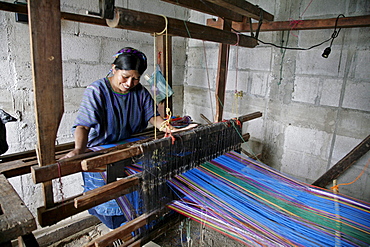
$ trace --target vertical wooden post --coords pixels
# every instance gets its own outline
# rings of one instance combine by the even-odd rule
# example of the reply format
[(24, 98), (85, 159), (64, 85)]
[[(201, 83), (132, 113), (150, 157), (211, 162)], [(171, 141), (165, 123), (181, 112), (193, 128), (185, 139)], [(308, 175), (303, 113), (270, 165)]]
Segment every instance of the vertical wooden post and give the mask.
[[(217, 74), (216, 85), (216, 90), (215, 94), (216, 100), (216, 112), (214, 122), (218, 122), (222, 121), (225, 96), (226, 84), (228, 68), (229, 55), (230, 45), (226, 44), (219, 44), (218, 70)], [(230, 31), (232, 22), (229, 20), (225, 19), (223, 22), (222, 29), (226, 31)], [(237, 44), (237, 35), (235, 35), (235, 39)]]
[[(43, 166), (55, 163), (55, 143), (57, 132), (64, 108), (63, 103), (62, 59), (61, 56), (61, 23), (60, 0), (32, 0), (28, 2), (28, 10), (30, 34), (31, 55), (35, 109), (37, 136), (37, 153), (39, 165)], [(47, 208), (53, 204), (53, 194), (51, 181), (43, 184), (44, 200)]]
[[(172, 37), (168, 35), (166, 41), (166, 36), (164, 35), (159, 35), (161, 36), (156, 36), (156, 48), (158, 57), (157, 57), (159, 65), (163, 74), (163, 75), (167, 80), (170, 87), (172, 87)], [(172, 97), (170, 97), (168, 101), (168, 106), (167, 106), (165, 101), (164, 103), (158, 106), (159, 111), (161, 116), (165, 117), (167, 107), (173, 112), (173, 110)], [(166, 65), (166, 62), (168, 58), (168, 65)], [(166, 42), (168, 46), (166, 49)]]

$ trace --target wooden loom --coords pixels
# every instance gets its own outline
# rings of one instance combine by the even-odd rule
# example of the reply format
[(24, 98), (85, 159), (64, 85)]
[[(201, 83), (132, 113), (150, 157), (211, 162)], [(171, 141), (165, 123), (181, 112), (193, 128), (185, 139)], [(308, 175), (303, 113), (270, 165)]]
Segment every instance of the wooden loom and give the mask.
[[(60, 12), (60, 0), (44, 1), (30, 1), (28, 7), (4, 2), (0, 2), (0, 10), (22, 13), (28, 13), (30, 25), (32, 64), (35, 98), (38, 145), (37, 150), (2, 157), (1, 173), (7, 178), (31, 172), (29, 167), (40, 165), (32, 169), (35, 182), (42, 182), (45, 206), (40, 212), (40, 215), (54, 215), (60, 217), (58, 212), (77, 212), (72, 202), (65, 201), (63, 206), (54, 202), (50, 175), (54, 178), (59, 178), (55, 160), (65, 150), (74, 146), (70, 144), (55, 146), (56, 135), (63, 112), (63, 89), (61, 63), (60, 23), (61, 19), (105, 26), (109, 26), (150, 33), (161, 31), (164, 25), (163, 17), (146, 13), (120, 8), (116, 8), (114, 18), (110, 17), (108, 10), (112, 10), (114, 6), (114, 1), (100, 1), (100, 5), (105, 4), (101, 9), (101, 18)], [(229, 46), (236, 44), (239, 38), (238, 45), (242, 47), (253, 47), (257, 45), (256, 40), (244, 35), (237, 36), (230, 31), (231, 24), (245, 24), (248, 17), (263, 21), (261, 32), (264, 25), (268, 25), (267, 31), (284, 30), (291, 30), (289, 25), (274, 26), (273, 16), (256, 6), (241, 0), (236, 1), (222, 0), (220, 1), (208, 1), (212, 8), (223, 15), (224, 20), (217, 23), (219, 30), (211, 27), (188, 22), (184, 26), (184, 21), (169, 18), (169, 35), (188, 37), (220, 43), (216, 95), (217, 93), (216, 117), (215, 122), (222, 121), (223, 104), (225, 93), (225, 85), (227, 73)], [(28, 243), (32, 243), (32, 232), (36, 227), (33, 217), (29, 217), (27, 224), (13, 225), (12, 233), (1, 239), (0, 244), (7, 243), (15, 237), (22, 236)], [(197, 1), (178, 1), (163, 0), (209, 14), (216, 15)], [(342, 26), (342, 18), (339, 22), (339, 27), (370, 26), (369, 17), (353, 17), (350, 22), (344, 22)], [(81, 160), (70, 160), (62, 162), (72, 173), (80, 171), (80, 167), (75, 164), (80, 164)], [(333, 28), (334, 24), (316, 22), (303, 29)], [(163, 36), (158, 36), (157, 49), (162, 52), (164, 58), (167, 54), (171, 61), (171, 52), (165, 53)], [(117, 149), (126, 147), (120, 147), (112, 151), (113, 155), (104, 156), (106, 151), (102, 153), (102, 157), (110, 157), (123, 158)], [(10, 211), (3, 204), (1, 212), (1, 217), (10, 216)], [(41, 216), (40, 225), (54, 224), (47, 217)], [(13, 196), (11, 186), (4, 181), (4, 188), (9, 188), (1, 194), (9, 193)], [(96, 154), (87, 153), (81, 159), (93, 158)], [(134, 178), (130, 185), (138, 183)], [(127, 152), (136, 152), (134, 147)], [(26, 211), (22, 216), (30, 216)], [(252, 24), (252, 29), (257, 30), (256, 26)], [(130, 186), (125, 186), (118, 189), (126, 189)], [(49, 77), (55, 78), (51, 83)], [(166, 69), (162, 64), (162, 72)], [(14, 201), (19, 201), (15, 195)], [(62, 171), (61, 176), (67, 175)], [(44, 105), (51, 106), (45, 109)], [(85, 206), (80, 206), (81, 211)], [(1, 232), (5, 233), (4, 227)], [(113, 20), (103, 20), (109, 18)], [(168, 79), (171, 84), (171, 78)]]

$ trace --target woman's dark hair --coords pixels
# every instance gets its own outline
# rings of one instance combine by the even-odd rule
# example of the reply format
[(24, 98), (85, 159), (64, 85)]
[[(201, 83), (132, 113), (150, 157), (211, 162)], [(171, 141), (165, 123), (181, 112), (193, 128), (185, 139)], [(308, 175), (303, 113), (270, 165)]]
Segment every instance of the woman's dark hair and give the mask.
[(145, 54), (140, 51), (130, 47), (126, 47), (121, 49), (118, 53), (113, 56), (117, 58), (113, 62), (117, 69), (124, 70), (136, 70), (141, 75), (143, 74), (147, 67), (147, 59), (145, 55)]

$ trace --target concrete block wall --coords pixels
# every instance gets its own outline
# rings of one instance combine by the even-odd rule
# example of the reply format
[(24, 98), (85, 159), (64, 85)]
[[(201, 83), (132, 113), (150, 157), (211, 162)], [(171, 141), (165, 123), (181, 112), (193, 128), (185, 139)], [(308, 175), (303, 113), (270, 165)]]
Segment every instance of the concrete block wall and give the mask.
[[(113, 55), (124, 46), (132, 46), (144, 52), (148, 58), (148, 68), (146, 73), (151, 74), (154, 68), (153, 49), (153, 38), (151, 34), (104, 27), (62, 20), (61, 24), (63, 77), (64, 91), (64, 112), (57, 135), (57, 144), (74, 141), (71, 130), (85, 87), (94, 81), (107, 75), (113, 61)], [(36, 145), (36, 129), (34, 113), (32, 74), (31, 69), (29, 28), (28, 24), (15, 22), (14, 13), (0, 11), (0, 53), (0, 108), (17, 118), (19, 121), (6, 124), (9, 150), (3, 155), (34, 149)], [(184, 38), (174, 37), (172, 42), (174, 52), (173, 56), (174, 114), (182, 115), (183, 86), (186, 57), (186, 42)], [(186, 9), (157, 0), (146, 1), (141, 0), (115, 0), (116, 6), (159, 14), (185, 20), (189, 17)], [(43, 202), (40, 185), (33, 185), (30, 174), (10, 179), (12, 184), (35, 216), (37, 207), (43, 206)], [(82, 0), (83, 1), (61, 0), (61, 11), (72, 13), (85, 14), (87, 10), (99, 12), (98, 1)], [(76, 174), (62, 179), (64, 196), (68, 197), (83, 192), (81, 174)], [(61, 200), (60, 185), (56, 179), (53, 183), (55, 201)], [(149, 85), (143, 78), (140, 82), (145, 86)]]
[[(329, 46), (330, 42), (307, 51), (285, 50), (260, 43), (255, 49), (231, 46), (225, 104), (224, 118), (229, 118), (257, 111), (264, 113), (262, 118), (245, 123), (243, 131), (251, 133), (251, 141), (242, 146), (249, 152), (263, 155), (263, 162), (283, 172), (306, 182), (311, 183), (317, 179), (370, 134), (370, 72), (368, 66), (370, 58), (370, 28), (341, 29), (338, 37), (334, 40), (330, 56), (326, 59), (321, 56), (325, 48)], [(206, 43), (207, 62), (206, 67), (202, 41), (188, 41), (188, 59), (184, 92), (184, 112), (191, 115), (196, 121), (203, 122), (198, 114), (202, 113), (211, 119), (214, 106), (214, 94), (217, 65), (218, 45), (213, 43)], [(347, 16), (369, 15), (370, 5), (367, 1), (334, 0), (322, 1), (277, 1), (249, 1), (274, 14), (276, 21), (306, 19), (335, 18), (340, 14)], [(259, 39), (279, 45), (308, 48), (330, 38), (334, 29), (323, 30), (312, 30), (260, 33)], [(364, 174), (356, 183), (338, 188), (340, 192), (370, 202), (369, 168)], [(358, 175), (369, 160), (369, 154), (367, 154), (338, 179), (338, 183), (350, 182)], [(190, 18), (204, 23), (208, 17), (193, 11)], [(234, 91), (243, 91), (243, 97), (235, 98)], [(209, 74), (210, 85), (206, 82), (206, 70)], [(208, 95), (211, 90), (212, 100)]]

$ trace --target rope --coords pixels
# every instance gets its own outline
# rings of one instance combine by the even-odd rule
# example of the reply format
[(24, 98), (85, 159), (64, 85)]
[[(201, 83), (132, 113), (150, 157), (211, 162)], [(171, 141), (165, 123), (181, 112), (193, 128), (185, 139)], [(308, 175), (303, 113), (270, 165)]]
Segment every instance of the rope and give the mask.
[(344, 183), (332, 186), (331, 189), (334, 191), (339, 191), (339, 186), (345, 185), (349, 185), (354, 183), (355, 182), (363, 175), (365, 171), (368, 167), (370, 164), (370, 158), (367, 162), (367, 163), (364, 167), (360, 173), (353, 181), (348, 183)]
[[(169, 70), (168, 67), (168, 20), (166, 16), (162, 15), (162, 16), (165, 20), (165, 28), (159, 33), (155, 33), (153, 34), (154, 38), (154, 60), (155, 58), (154, 67), (154, 86), (156, 89), (156, 84), (157, 80), (156, 75), (156, 66), (160, 57), (156, 60), (157, 56), (156, 51), (156, 36), (165, 35), (166, 56), (165, 60), (166, 66), (166, 73), (165, 77), (166, 83), (166, 110), (165, 114), (167, 119), (163, 122), (158, 130), (162, 131), (166, 130), (166, 133), (165, 137), (170, 137), (174, 139), (169, 128), (172, 115), (171, 111), (169, 107), (169, 103), (168, 90), (169, 92), (168, 77)], [(156, 94), (154, 90), (154, 105), (155, 109), (154, 112), (156, 112), (156, 104), (157, 106), (156, 98)], [(156, 127), (155, 130), (155, 139), (157, 139)], [(155, 113), (154, 121), (157, 122), (156, 119), (157, 117)], [(168, 129), (169, 131), (168, 133), (167, 131)]]

